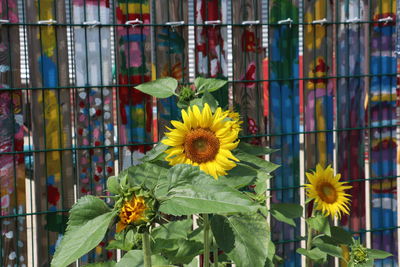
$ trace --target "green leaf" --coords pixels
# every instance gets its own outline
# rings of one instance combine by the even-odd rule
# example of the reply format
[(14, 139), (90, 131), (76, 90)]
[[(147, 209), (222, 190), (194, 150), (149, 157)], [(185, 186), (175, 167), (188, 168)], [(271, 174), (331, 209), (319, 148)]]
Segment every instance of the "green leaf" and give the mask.
[(303, 213), (303, 207), (297, 204), (287, 203), (278, 203), (276, 204), (272, 204), (271, 207), (270, 212), (272, 216), (278, 220), (293, 226), (295, 227), (296, 225), (294, 220), (293, 219), (301, 217)]
[(144, 163), (130, 167), (121, 172), (120, 176), (127, 175), (128, 177), (128, 181), (129, 187), (141, 186), (145, 186), (149, 190), (153, 189), (158, 183), (159, 180), (166, 179), (167, 169), (161, 167), (155, 164), (148, 162)]
[[(51, 263), (51, 267), (63, 267), (69, 265), (94, 248), (102, 241), (107, 230), (111, 222), (115, 216), (115, 213), (111, 212), (107, 212), (88, 221), (80, 227), (75, 227), (67, 229), (67, 231), (65, 235), (62, 239), (60, 244), (56, 251)], [(79, 216), (79, 221), (83, 221), (83, 217)]]
[(203, 244), (192, 240), (179, 239), (175, 241), (178, 248), (179, 249), (172, 251), (164, 251), (163, 253), (168, 259), (170, 261), (174, 264), (189, 264), (193, 259), (195, 257), (200, 254), (203, 248)]
[(267, 188), (267, 180), (271, 178), (272, 178), (272, 176), (268, 174), (263, 172), (264, 171), (257, 171), (257, 178), (255, 183), (255, 187), (254, 189), (257, 194), (263, 194), (266, 192)]
[(107, 179), (107, 190), (111, 193), (117, 195), (121, 193), (121, 190), (119, 182), (118, 177), (114, 176), (112, 176)]
[(388, 257), (392, 256), (394, 255), (390, 253), (382, 250), (372, 249), (368, 249), (368, 254), (370, 258), (377, 259), (384, 259)]
[[(208, 214), (212, 213), (249, 212), (255, 212), (259, 207), (241, 192), (226, 185), (215, 182), (208, 184), (197, 184), (175, 187), (168, 194), (169, 199), (163, 202), (162, 203), (159, 210), (164, 213), (178, 216), (185, 215), (189, 215), (203, 213)], [(213, 179), (209, 179), (211, 183)]]
[(343, 258), (342, 254), (342, 250), (340, 247), (330, 244), (324, 243), (323, 240), (322, 240), (318, 238), (313, 241), (313, 244), (323, 252), (324, 252), (331, 256), (339, 258)]
[[(115, 267), (144, 267), (144, 255), (142, 250), (132, 250), (128, 252), (127, 252), (116, 265)], [(170, 266), (167, 260), (161, 256), (159, 255), (152, 255), (151, 258), (153, 267)]]
[(249, 164), (251, 166), (257, 169), (261, 168), (264, 172), (269, 173), (270, 173), (279, 167), (280, 166), (270, 162), (253, 155), (244, 152), (239, 150), (235, 151), (235, 156), (243, 163)]
[(169, 77), (165, 77), (167, 78), (162, 78), (135, 86), (136, 89), (142, 92), (153, 96), (159, 98), (166, 98), (171, 96), (175, 94), (175, 91), (178, 85), (178, 83), (176, 79)]
[(296, 224), (294, 220), (285, 216), (281, 213), (280, 212), (275, 210), (271, 210), (270, 212), (273, 217), (277, 220), (285, 223), (290, 225), (294, 227), (296, 227)]
[(228, 170), (228, 175), (219, 177), (219, 178), (218, 182), (223, 183), (235, 188), (240, 188), (253, 184), (256, 180), (258, 172), (253, 168), (249, 166), (240, 164), (238, 164), (238, 165), (229, 171)]
[(217, 90), (221, 88), (227, 84), (227, 81), (225, 80), (210, 78), (197, 77), (194, 82), (197, 92), (202, 93), (205, 91), (212, 92)]
[(199, 98), (197, 98), (191, 101), (190, 102), (190, 106), (194, 106), (195, 105), (199, 107), (200, 108), (204, 107), (203, 106), (203, 100)]
[(303, 248), (298, 248), (296, 251), (296, 252), (309, 258), (313, 260), (318, 262), (322, 262), (326, 261), (327, 254), (324, 252), (323, 252), (318, 248), (314, 248), (311, 250), (307, 250)]
[(193, 223), (192, 219), (185, 219), (187, 220), (176, 221), (170, 222), (153, 229), (151, 233), (152, 238), (157, 242), (157, 239), (186, 239), (189, 231), (190, 231)]
[(331, 228), (330, 226), (331, 238), (339, 244), (351, 245), (353, 242), (352, 238), (352, 234), (349, 232), (340, 227), (334, 226), (332, 226)]
[(168, 149), (169, 146), (166, 145), (160, 142), (159, 142), (149, 151), (145, 154), (145, 156), (140, 160), (143, 162), (151, 162), (159, 160), (165, 153), (164, 153), (166, 149)]
[(319, 232), (319, 233), (323, 233), (327, 235), (327, 236), (331, 236), (330, 227), (329, 223), (328, 218), (322, 215), (323, 214), (318, 214), (313, 217), (307, 218), (306, 220), (308, 224), (309, 224), (311, 228)]
[(218, 245), (238, 267), (259, 266), (264, 266), (268, 256), (270, 240), (269, 228), (266, 220), (260, 214), (248, 215), (239, 214), (226, 217), (218, 215), (213, 216), (211, 220), (211, 228)]
[(129, 230), (126, 234), (123, 232), (115, 234), (115, 240), (111, 240), (108, 244), (106, 248), (107, 249), (109, 250), (114, 249), (120, 249), (126, 251), (130, 251), (137, 242), (138, 240), (138, 236), (141, 240), (141, 235), (137, 233), (136, 234), (133, 230)]
[(68, 224), (67, 230), (73, 227), (78, 226), (76, 227), (82, 226), (91, 220), (92, 220), (103, 214), (110, 212), (111, 210), (104, 201), (94, 196), (88, 195), (79, 199), (73, 206), (70, 211), (69, 219)]
[(106, 262), (102, 262), (89, 264), (82, 266), (85, 267), (115, 267), (116, 263), (115, 261), (108, 261)]
[(209, 91), (204, 91), (204, 94), (202, 98), (202, 102), (203, 106), (207, 103), (209, 105), (212, 112), (216, 112), (215, 111), (218, 107), (219, 106), (218, 102), (214, 97)]
[(175, 187), (184, 185), (189, 184), (198, 183), (202, 181), (206, 183), (211, 183), (214, 179), (210, 176), (201, 170), (197, 167), (191, 165), (185, 164), (179, 164), (174, 166), (168, 170), (167, 179), (169, 185), (168, 189), (170, 190)]
[(276, 152), (279, 149), (273, 149), (266, 147), (258, 146), (254, 145), (244, 142), (240, 142), (237, 148), (238, 149), (246, 153), (257, 156), (262, 156)]

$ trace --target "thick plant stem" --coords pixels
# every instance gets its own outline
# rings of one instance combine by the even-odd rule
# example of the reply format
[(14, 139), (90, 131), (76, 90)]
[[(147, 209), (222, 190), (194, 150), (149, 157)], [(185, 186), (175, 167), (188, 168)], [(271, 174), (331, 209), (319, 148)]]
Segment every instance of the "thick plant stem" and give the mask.
[[(311, 250), (312, 243), (313, 237), (313, 230), (309, 224), (307, 226), (307, 241), (306, 248), (307, 250)], [(308, 267), (312, 267), (313, 265), (312, 261), (311, 259), (307, 257), (306, 260), (306, 266)], [(313, 217), (315, 213), (314, 204), (313, 207), (311, 217)]]
[(210, 224), (208, 214), (203, 214), (204, 224), (204, 234), (203, 238), (204, 246), (204, 267), (210, 267), (210, 260), (209, 262), (210, 254), (210, 231)]
[(151, 259), (151, 254), (150, 241), (149, 234), (147, 231), (142, 234), (143, 251), (144, 255), (144, 267), (150, 267), (152, 266)]

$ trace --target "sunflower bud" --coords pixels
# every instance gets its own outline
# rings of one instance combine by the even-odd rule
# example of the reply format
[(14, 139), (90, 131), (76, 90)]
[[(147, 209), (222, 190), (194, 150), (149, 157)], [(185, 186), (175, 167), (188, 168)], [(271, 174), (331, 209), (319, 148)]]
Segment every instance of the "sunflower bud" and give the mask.
[(180, 92), (179, 95), (179, 101), (182, 102), (188, 102), (188, 103), (195, 98), (195, 91), (190, 88), (190, 87), (185, 86), (183, 87), (182, 87)]
[(133, 194), (130, 198), (124, 201), (121, 206), (119, 214), (119, 221), (117, 224), (117, 232), (120, 232), (126, 228), (133, 228), (131, 227), (141, 228), (151, 223), (155, 216), (156, 201), (149, 196), (139, 195)]
[(360, 244), (356, 244), (351, 247), (351, 258), (355, 265), (356, 264), (362, 264), (366, 263), (369, 259), (368, 257), (368, 253), (367, 248), (364, 247)]

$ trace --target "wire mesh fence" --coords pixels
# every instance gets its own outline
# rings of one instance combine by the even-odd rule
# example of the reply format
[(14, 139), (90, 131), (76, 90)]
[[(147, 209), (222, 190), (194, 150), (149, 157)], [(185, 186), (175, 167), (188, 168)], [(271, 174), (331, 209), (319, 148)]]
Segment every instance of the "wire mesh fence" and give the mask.
[[(107, 0), (0, 0), (0, 156), (1, 228), (0, 261), (2, 266), (48, 266), (55, 249), (65, 230), (69, 208), (81, 196), (88, 194), (103, 195), (106, 178), (131, 165), (138, 163), (144, 152), (162, 137), (169, 120), (180, 118), (175, 98), (156, 100), (134, 89), (135, 85), (160, 77), (171, 76), (186, 84), (198, 76), (228, 79), (229, 85), (215, 94), (221, 106), (235, 108), (244, 119), (242, 141), (281, 149), (269, 159), (281, 165), (270, 182), (271, 197), (267, 203), (290, 202), (304, 203), (304, 173), (319, 163), (332, 166), (353, 185), (351, 213), (337, 222), (355, 233), (370, 247), (389, 251), (395, 256), (379, 262), (376, 266), (398, 266), (398, 233), (397, 192), (400, 162), (397, 91), (398, 79), (396, 16), (399, 6), (392, 0)], [(277, 252), (286, 262), (281, 266), (301, 266), (302, 258), (294, 251), (302, 245), (305, 226), (303, 221), (298, 222), (301, 227), (296, 229), (271, 219), (273, 238), (277, 245)], [(80, 264), (118, 257), (118, 251), (106, 249), (106, 239), (91, 253), (80, 259)]]

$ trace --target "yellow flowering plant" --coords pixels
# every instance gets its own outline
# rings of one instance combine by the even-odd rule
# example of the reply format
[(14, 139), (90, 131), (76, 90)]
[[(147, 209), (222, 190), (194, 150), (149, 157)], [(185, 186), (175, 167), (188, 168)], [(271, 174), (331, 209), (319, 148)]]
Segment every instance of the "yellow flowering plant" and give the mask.
[[(101, 197), (87, 196), (80, 198), (70, 211), (68, 226), (52, 260), (51, 266), (60, 267), (69, 265), (94, 248), (101, 242), (107, 242), (106, 249), (119, 249), (126, 252), (118, 262), (96, 263), (96, 266), (169, 266), (196, 265), (196, 256), (203, 255), (204, 267), (223, 265), (227, 262), (234, 262), (238, 267), (257, 266), (273, 266), (276, 257), (266, 217), (269, 211), (265, 206), (267, 187), (267, 180), (278, 166), (261, 158), (275, 150), (242, 142), (239, 138), (242, 123), (239, 114), (233, 110), (219, 106), (218, 101), (213, 97), (213, 93), (226, 85), (226, 80), (208, 79), (199, 77), (190, 85), (179, 86), (174, 78), (163, 78), (137, 86), (136, 89), (158, 98), (176, 97), (181, 118), (170, 122), (163, 139), (147, 152), (139, 164), (128, 168), (107, 180), (108, 195)], [(286, 221), (285, 207), (274, 206), (270, 210), (272, 215)], [(112, 233), (113, 240), (103, 240)], [(252, 187), (252, 193), (242, 189)], [(217, 256), (223, 250), (223, 256)], [(198, 227), (193, 229), (194, 223)]]
[(339, 219), (344, 215), (350, 215), (350, 209), (349, 207), (351, 195), (346, 191), (352, 188), (349, 183), (340, 181), (341, 175), (335, 174), (331, 166), (324, 167), (318, 164), (315, 170), (305, 173), (309, 183), (304, 185), (306, 190), (307, 199), (306, 204), (311, 205), (312, 212), (310, 217), (306, 218), (307, 230), (307, 235), (303, 238), (307, 240), (306, 248), (298, 248), (297, 252), (305, 256), (307, 262), (306, 266), (313, 266), (317, 264), (327, 263), (329, 256), (337, 258), (341, 261), (341, 266), (346, 266), (351, 267), (355, 266), (366, 267), (373, 267), (375, 259), (383, 259), (392, 255), (384, 251), (366, 248), (360, 242), (358, 238), (353, 237), (353, 234), (338, 226), (333, 225), (332, 220)]

